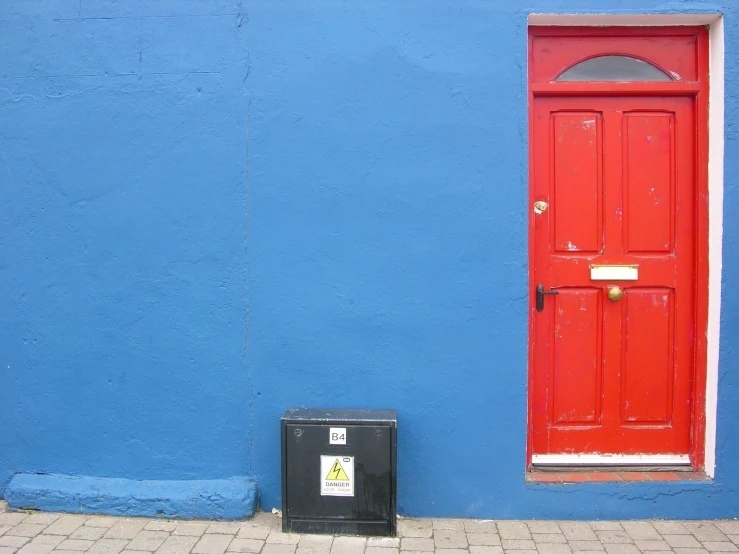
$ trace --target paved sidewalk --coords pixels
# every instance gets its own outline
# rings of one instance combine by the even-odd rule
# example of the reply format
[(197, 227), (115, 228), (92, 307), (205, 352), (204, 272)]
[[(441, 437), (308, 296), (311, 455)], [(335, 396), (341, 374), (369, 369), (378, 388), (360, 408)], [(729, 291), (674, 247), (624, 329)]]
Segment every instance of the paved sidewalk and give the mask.
[(417, 552), (445, 554), (698, 554), (739, 552), (739, 521), (606, 521), (594, 522), (544, 521), (503, 521), (444, 519), (400, 519), (398, 538), (335, 537), (322, 535), (282, 534), (280, 518), (262, 511), (248, 521), (234, 522), (190, 521), (63, 514), (40, 512), (3, 512), (0, 505), (0, 554), (211, 554), (242, 553), (275, 554), (395, 554)]

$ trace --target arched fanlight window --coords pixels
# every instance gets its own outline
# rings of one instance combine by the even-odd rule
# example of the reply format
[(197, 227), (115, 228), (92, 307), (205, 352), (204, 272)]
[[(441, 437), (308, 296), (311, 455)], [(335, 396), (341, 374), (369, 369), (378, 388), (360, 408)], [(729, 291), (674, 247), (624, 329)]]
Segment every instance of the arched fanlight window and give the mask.
[(649, 63), (633, 57), (620, 55), (605, 55), (588, 59), (576, 64), (565, 71), (554, 81), (597, 81), (614, 82), (655, 81), (673, 81), (671, 77), (660, 69)]

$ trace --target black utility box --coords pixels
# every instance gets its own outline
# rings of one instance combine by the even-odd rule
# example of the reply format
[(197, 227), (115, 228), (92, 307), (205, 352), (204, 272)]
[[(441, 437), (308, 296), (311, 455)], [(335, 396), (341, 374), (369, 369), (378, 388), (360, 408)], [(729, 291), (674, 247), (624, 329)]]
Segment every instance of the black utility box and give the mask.
[(287, 410), (281, 420), (282, 472), (282, 529), (286, 532), (387, 536), (396, 536), (396, 484), (397, 410), (331, 409), (316, 409), (298, 408)]

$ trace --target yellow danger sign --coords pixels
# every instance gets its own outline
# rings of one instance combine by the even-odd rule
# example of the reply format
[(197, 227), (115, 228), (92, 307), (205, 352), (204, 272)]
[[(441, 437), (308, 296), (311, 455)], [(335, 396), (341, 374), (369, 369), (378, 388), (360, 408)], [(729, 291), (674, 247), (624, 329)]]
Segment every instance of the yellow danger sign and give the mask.
[(320, 491), (321, 496), (334, 496), (353, 497), (355, 488), (354, 479), (355, 475), (354, 460), (354, 456), (332, 455), (320, 455)]
[(346, 473), (340, 463), (339, 459), (337, 458), (334, 463), (325, 479), (328, 481), (350, 481)]

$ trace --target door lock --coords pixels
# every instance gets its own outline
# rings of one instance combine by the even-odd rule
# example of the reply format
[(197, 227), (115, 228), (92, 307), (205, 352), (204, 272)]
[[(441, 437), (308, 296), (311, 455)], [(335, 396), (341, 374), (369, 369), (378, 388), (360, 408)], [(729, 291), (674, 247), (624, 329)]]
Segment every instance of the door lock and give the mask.
[(542, 312), (544, 308), (544, 295), (557, 295), (560, 293), (557, 291), (545, 291), (543, 284), (538, 284), (536, 287), (536, 308), (537, 312)]
[(534, 210), (536, 214), (540, 214), (547, 210), (548, 208), (548, 203), (540, 200), (541, 201), (536, 201), (534, 204)]

